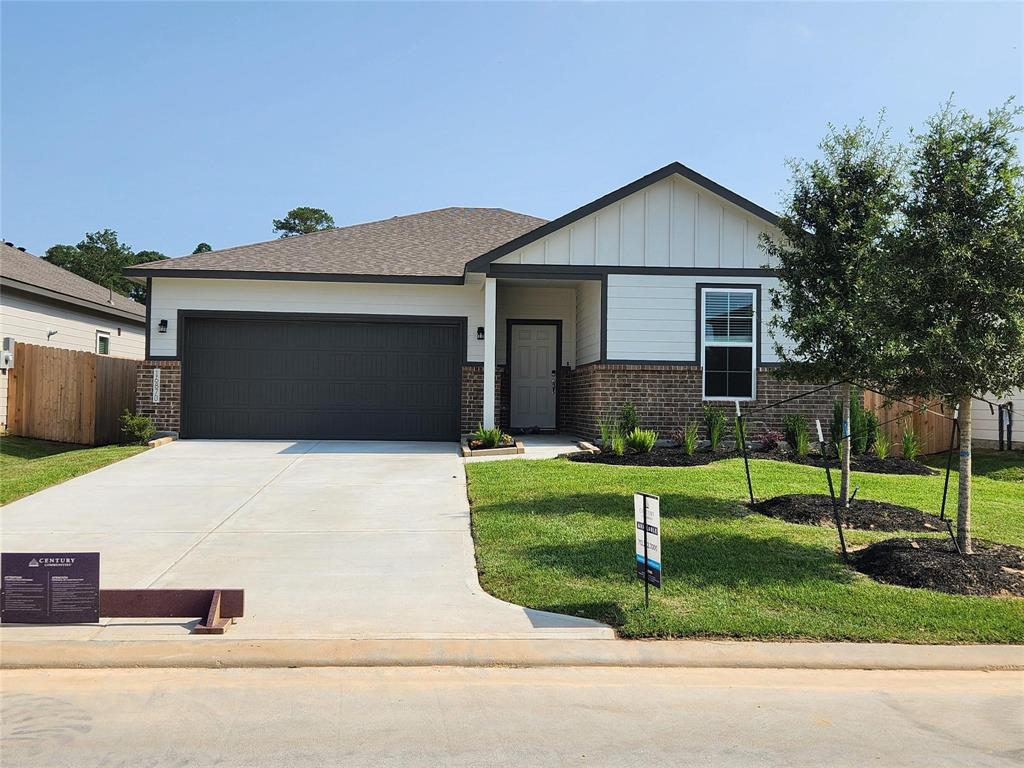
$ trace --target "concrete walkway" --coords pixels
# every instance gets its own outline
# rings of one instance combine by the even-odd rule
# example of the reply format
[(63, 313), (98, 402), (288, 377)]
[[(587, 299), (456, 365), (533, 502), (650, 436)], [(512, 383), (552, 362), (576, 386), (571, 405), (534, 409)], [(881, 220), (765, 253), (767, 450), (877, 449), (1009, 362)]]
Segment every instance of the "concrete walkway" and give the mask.
[[(612, 629), (589, 620), (529, 610), (497, 600), (481, 591), (476, 574), (463, 466), (455, 444), (363, 442), (180, 441), (141, 454), (0, 508), (0, 545), (4, 551), (101, 551), (101, 583), (104, 588), (245, 588), (247, 614), (223, 639), (324, 638), (613, 638)], [(0, 629), (0, 641), (39, 640), (154, 640), (183, 638), (191, 625), (180, 621), (118, 619), (96, 626), (35, 627), (6, 625)]]

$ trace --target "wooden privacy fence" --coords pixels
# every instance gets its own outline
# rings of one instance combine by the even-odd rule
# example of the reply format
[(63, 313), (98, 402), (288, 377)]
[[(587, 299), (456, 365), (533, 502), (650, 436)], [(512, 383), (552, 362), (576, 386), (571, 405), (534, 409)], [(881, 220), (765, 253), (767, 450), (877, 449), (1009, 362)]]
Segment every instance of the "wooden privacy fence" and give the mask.
[(9, 372), (8, 405), (8, 431), (14, 435), (58, 441), (92, 445), (103, 445), (118, 442), (121, 438), (119, 416), (127, 409), (133, 411), (138, 361), (73, 350), (19, 343), (15, 347), (14, 368)]
[(924, 413), (920, 409), (920, 403), (909, 413), (914, 406), (899, 401), (885, 406), (885, 396), (869, 391), (863, 391), (864, 408), (875, 413), (881, 423), (896, 419), (878, 429), (888, 437), (894, 455), (902, 455), (902, 442), (904, 429), (908, 426), (912, 427), (920, 443), (920, 453), (924, 455), (948, 451), (949, 445), (952, 413), (947, 407), (946, 412), (948, 418), (942, 415), (942, 410), (938, 404), (932, 404)]

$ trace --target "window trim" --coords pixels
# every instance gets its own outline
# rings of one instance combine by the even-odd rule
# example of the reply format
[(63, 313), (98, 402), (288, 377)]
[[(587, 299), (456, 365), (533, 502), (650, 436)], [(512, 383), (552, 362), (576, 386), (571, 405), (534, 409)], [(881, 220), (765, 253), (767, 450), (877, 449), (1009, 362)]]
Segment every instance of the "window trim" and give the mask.
[[(760, 286), (751, 285), (699, 284), (698, 319), (699, 361), (700, 365), (702, 401), (709, 402), (751, 402), (757, 399), (757, 374), (759, 362), (760, 310)], [(706, 304), (706, 294), (710, 292), (733, 292), (749, 294), (752, 298), (752, 307), (751, 342), (712, 342), (709, 346), (747, 348), (751, 348), (751, 393), (750, 397), (710, 396), (706, 395), (706, 368), (705, 355), (708, 344), (704, 328), (706, 320), (705, 310)]]
[[(95, 348), (95, 354), (109, 356), (110, 352), (111, 332), (97, 329), (96, 331)], [(100, 352), (100, 341), (103, 337), (107, 340), (107, 352)]]

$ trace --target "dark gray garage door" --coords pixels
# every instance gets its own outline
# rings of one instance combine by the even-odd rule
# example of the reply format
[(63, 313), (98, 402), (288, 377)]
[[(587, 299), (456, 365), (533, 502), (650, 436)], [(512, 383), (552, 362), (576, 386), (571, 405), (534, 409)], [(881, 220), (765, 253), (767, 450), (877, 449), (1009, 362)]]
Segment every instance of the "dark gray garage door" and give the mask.
[(371, 321), (293, 319), (185, 317), (183, 344), (182, 435), (191, 438), (272, 438), (455, 440), (458, 436), (459, 388), (465, 338), (459, 322)]

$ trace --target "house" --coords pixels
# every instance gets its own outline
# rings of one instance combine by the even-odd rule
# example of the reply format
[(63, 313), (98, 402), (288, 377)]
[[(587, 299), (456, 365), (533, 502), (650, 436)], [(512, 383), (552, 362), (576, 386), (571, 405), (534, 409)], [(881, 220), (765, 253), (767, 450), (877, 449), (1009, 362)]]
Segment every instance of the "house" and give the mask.
[[(141, 304), (57, 266), (6, 242), (0, 245), (0, 335), (11, 344), (18, 342), (92, 352), (99, 354), (140, 359), (145, 356), (145, 307)], [(7, 416), (8, 370), (0, 367), (0, 423), (6, 430)]]
[[(299, 438), (452, 440), (483, 423), (515, 430), (562, 430), (584, 436), (597, 435), (601, 419), (627, 402), (634, 403), (644, 423), (664, 434), (699, 415), (704, 402), (760, 404), (812, 389), (771, 377), (777, 359), (767, 326), (772, 314), (769, 291), (777, 281), (757, 243), (761, 232), (774, 232), (777, 218), (767, 210), (676, 162), (550, 222), (501, 209), (449, 208), (131, 267), (125, 274), (148, 285), (146, 361), (140, 368), (138, 411), (153, 418), (158, 428), (194, 438)], [(788, 406), (812, 418), (829, 419), (834, 392), (824, 390)], [(777, 427), (784, 408), (763, 418)]]

